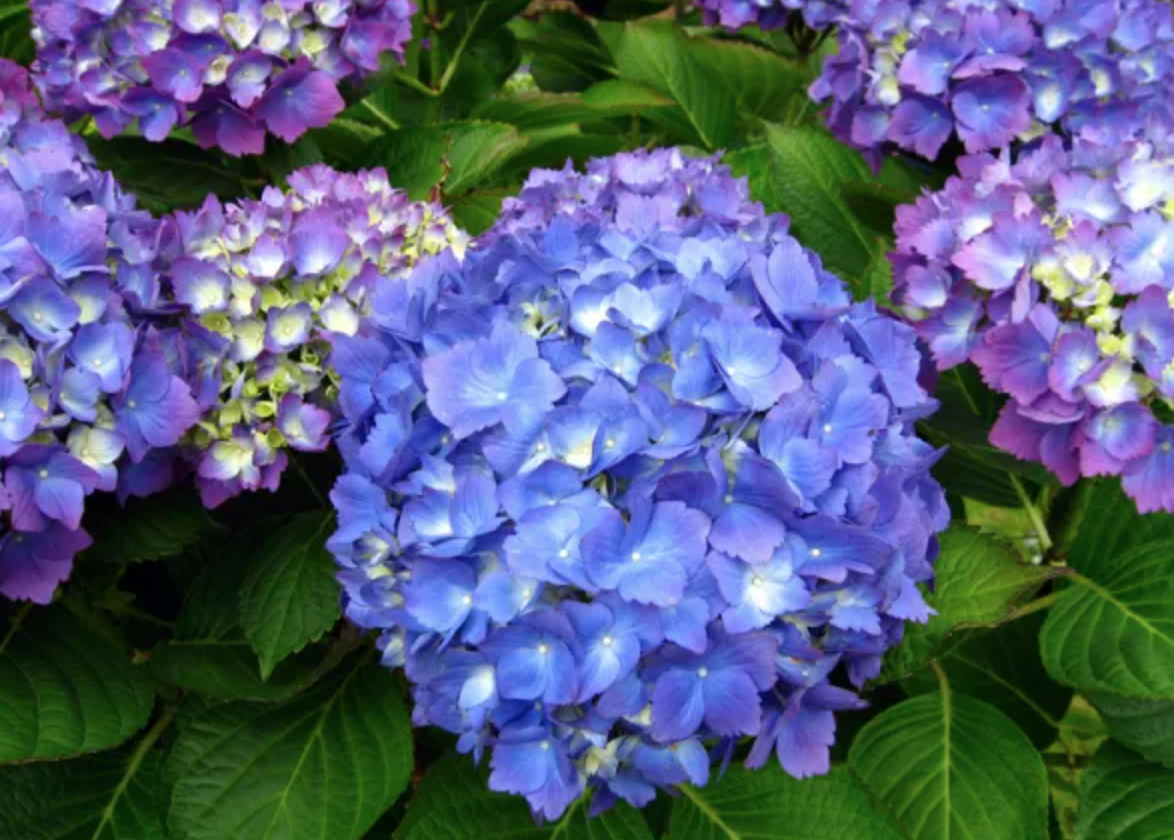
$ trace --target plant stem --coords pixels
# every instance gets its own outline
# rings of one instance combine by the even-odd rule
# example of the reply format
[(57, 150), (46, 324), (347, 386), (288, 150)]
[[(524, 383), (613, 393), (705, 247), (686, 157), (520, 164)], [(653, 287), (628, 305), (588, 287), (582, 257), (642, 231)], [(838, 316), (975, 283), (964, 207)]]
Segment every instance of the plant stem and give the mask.
[(360, 101), (364, 108), (390, 129), (397, 130), (402, 126), (382, 110), (378, 108), (367, 99)]
[(392, 76), (393, 81), (397, 82), (408, 88), (431, 98), (435, 98), (440, 96), (440, 92), (422, 82), (417, 78), (401, 71), (395, 71)]
[(1045, 554), (1052, 549), (1053, 543), (1043, 518), (1018, 476), (1009, 472), (1008, 477), (1016, 493), (1022, 502), (1035, 531), (1040, 544), (1041, 554)]
[(438, 94), (443, 94), (456, 71), (463, 53), (488, 3), (480, 3), (474, 15), (452, 55), (438, 85)]
[(3, 653), (17, 632), (32, 608), (32, 603), (25, 603), (14, 616), (6, 633), (2, 640), (0, 640), (0, 653)]

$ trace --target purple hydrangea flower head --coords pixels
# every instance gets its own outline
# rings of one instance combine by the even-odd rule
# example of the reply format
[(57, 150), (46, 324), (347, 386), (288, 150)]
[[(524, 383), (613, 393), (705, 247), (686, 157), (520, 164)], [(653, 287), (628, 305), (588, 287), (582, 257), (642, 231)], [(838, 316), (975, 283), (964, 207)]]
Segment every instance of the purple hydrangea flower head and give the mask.
[(196, 404), (186, 383), (173, 374), (154, 329), (134, 317), (134, 290), (150, 289), (158, 280), (164, 226), (139, 209), (108, 175), (97, 170), (83, 145), (61, 122), (47, 120), (41, 112), (24, 69), (0, 61), (0, 336), (0, 511), (0, 595), (48, 604), (58, 584), (69, 576), (74, 554), (91, 544), (82, 524), (86, 497), (97, 491), (137, 492), (126, 483), (129, 473), (138, 475), (134, 487), (160, 489), (171, 480), (153, 458), (172, 449), (197, 418)]
[(138, 133), (152, 141), (162, 141), (176, 125), (189, 125), (203, 147), (219, 147), (232, 156), (262, 153), (266, 132), (291, 143), (309, 129), (323, 127), (345, 107), (338, 85), (378, 70), (381, 55), (390, 54), (402, 62), (416, 6), (409, 0), (337, 0), (323, 3), (283, 2), (276, 0), (122, 0), (118, 2), (78, 2), (74, 0), (36, 0), (31, 5), (38, 51), (34, 66), (35, 79), (49, 109), (72, 120), (89, 113), (104, 136), (117, 135), (137, 123)]
[(380, 632), (386, 664), (404, 667), (415, 693), (415, 723), (452, 730), (467, 753), (491, 752), (491, 787), (525, 796), (538, 816), (553, 820), (588, 788), (601, 808), (619, 799), (643, 806), (662, 788), (708, 780), (706, 745), (754, 737), (756, 763), (777, 751), (786, 770), (800, 776), (825, 771), (837, 712), (860, 704), (852, 689), (878, 673), (881, 654), (908, 621), (929, 617), (918, 586), (931, 580), (937, 533), (948, 523), (943, 493), (927, 472), (937, 453), (913, 433), (913, 422), (935, 406), (919, 385), (914, 330), (865, 304), (852, 304), (843, 284), (788, 234), (786, 218), (768, 215), (718, 162), (661, 149), (592, 161), (585, 170), (537, 171), (460, 262), (451, 252), (420, 263), (412, 272), (380, 279), (357, 330), (332, 342), (342, 416), (337, 442), (348, 468), (332, 492), (340, 527), (329, 543), (339, 563), (348, 617)]
[(1033, 4), (1006, 0), (978, 3), (967, 0), (911, 0), (907, 2), (847, 2), (833, 15), (839, 44), (838, 54), (829, 58), (810, 92), (815, 99), (830, 103), (827, 120), (836, 136), (878, 160), (881, 147), (889, 143), (932, 160), (954, 136), (969, 154), (997, 150), (1055, 129), (1070, 135), (1091, 124), (1111, 124), (1119, 119), (1170, 115), (1166, 92), (1174, 75), (1174, 26), (1167, 5), (1157, 0), (1124, 0), (1103, 4), (1072, 0)]
[(785, 25), (792, 14), (799, 13), (807, 25), (814, 29), (822, 29), (834, 23), (845, 11), (849, 4), (844, 0), (699, 0), (697, 4), (701, 9), (707, 24), (734, 30), (747, 26), (757, 26), (765, 31)]
[(974, 361), (989, 387), (1010, 398), (991, 434), (992, 442), (1023, 459), (1042, 463), (1067, 484), (1082, 476), (1118, 475), (1141, 511), (1174, 510), (1174, 477), (1163, 469), (1170, 428), (1157, 422), (1174, 402), (1174, 137), (1161, 120), (1138, 123), (1123, 122), (1109, 131), (1087, 128), (1069, 143), (1054, 135), (1015, 154), (968, 156), (960, 160), (961, 175), (951, 178), (942, 189), (898, 210), (894, 294), (927, 344), (939, 370)]
[[(214, 505), (244, 490), (275, 487), (288, 458), (283, 450), (320, 451), (326, 447), (338, 397), (337, 374), (324, 364), (334, 337), (356, 334), (360, 319), (370, 311), (373, 292), (378, 284), (397, 282), (420, 257), (451, 247), (462, 250), (464, 238), (438, 205), (409, 201), (405, 193), (392, 189), (381, 169), (345, 175), (321, 165), (293, 172), (287, 192), (269, 187), (260, 199), (223, 204), (211, 196), (198, 211), (178, 213), (168, 221), (173, 246), (157, 292), (147, 306), (180, 323), (168, 331), (185, 379), (195, 396), (201, 421), (184, 440), (206, 504)], [(140, 397), (137, 409), (124, 402), (118, 416), (129, 421), (156, 405)], [(160, 379), (151, 395), (166, 399)]]

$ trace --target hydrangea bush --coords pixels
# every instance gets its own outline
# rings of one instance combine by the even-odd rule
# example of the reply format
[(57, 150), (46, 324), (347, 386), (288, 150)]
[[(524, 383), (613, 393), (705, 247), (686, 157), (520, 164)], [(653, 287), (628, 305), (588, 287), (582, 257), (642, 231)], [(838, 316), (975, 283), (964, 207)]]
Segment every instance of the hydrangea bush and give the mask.
[(39, 47), (33, 73), (48, 108), (72, 120), (88, 114), (105, 137), (115, 136), (135, 124), (140, 134), (153, 142), (165, 139), (176, 126), (189, 126), (200, 146), (220, 148), (232, 156), (262, 153), (267, 133), (291, 143), (309, 129), (325, 126), (345, 108), (338, 84), (379, 70), (381, 55), (389, 54), (402, 62), (415, 7), (411, 0), (199, 0), (33, 0), (34, 35)]
[(1169, 9), (1153, 0), (847, 2), (843, 0), (577, 0), (573, 4), (501, 0), (36, 0), (0, 8), (0, 114), (0, 840), (57, 837), (132, 840), (496, 840), (507, 837), (697, 840), (701, 838), (1128, 840), (1166, 836), (1174, 760), (1167, 718), (1174, 705), (1174, 517), (1170, 516), (1171, 376)]
[(97, 170), (84, 146), (60, 121), (44, 118), (24, 70), (6, 61), (0, 63), (2, 161), (0, 211), (3, 242), (0, 246), (0, 461), (4, 470), (0, 506), (5, 513), (0, 548), (0, 594), (48, 604), (58, 583), (69, 576), (74, 555), (92, 542), (81, 524), (86, 497), (96, 491), (117, 491), (124, 496), (152, 491), (165, 467), (150, 460), (152, 450), (173, 446), (200, 415), (189, 388), (174, 370), (158, 331), (134, 319), (122, 287), (136, 277), (153, 277), (160, 224), (135, 206), (110, 175)]
[(991, 432), (991, 441), (1021, 458), (1042, 462), (1067, 485), (1082, 476), (1122, 475), (1124, 488), (1142, 511), (1174, 511), (1174, 428), (1162, 421), (1174, 394), (1174, 317), (1170, 291), (1174, 284), (1174, 226), (1169, 217), (1174, 191), (1173, 137), (1155, 122), (1131, 133), (1126, 123), (1109, 132), (1089, 132), (1067, 145), (1055, 136), (1018, 155), (976, 155), (959, 160), (960, 173), (942, 189), (898, 210), (896, 266), (897, 298), (911, 313), (940, 370), (968, 361), (976, 362), (988, 386), (1011, 397)]
[(970, 154), (996, 150), (1055, 128), (1070, 133), (1085, 125), (1169, 115), (1168, 91), (1174, 69), (1174, 31), (1167, 4), (1154, 0), (1124, 0), (1102, 3), (1074, 0), (1032, 4), (1009, 2), (972, 3), (967, 0), (913, 0), (909, 2), (854, 3), (836, 19), (839, 51), (825, 62), (822, 74), (810, 90), (815, 99), (829, 104), (828, 124), (839, 139), (876, 157), (882, 145), (891, 144), (931, 159), (955, 136)]
[(261, 198), (224, 205), (212, 196), (199, 211), (175, 215), (176, 248), (167, 266), (168, 284), (146, 291), (150, 308), (183, 307), (182, 327), (176, 335), (201, 412), (200, 424), (184, 439), (185, 451), (195, 464), (204, 502), (212, 508), (243, 490), (274, 489), (287, 463), (286, 448), (315, 453), (330, 443), (329, 427), (337, 412), (337, 373), (326, 364), (333, 337), (354, 335), (383, 284), (398, 283), (419, 258), (450, 248), (463, 253), (465, 236), (436, 203), (411, 202), (405, 193), (392, 188), (383, 169), (347, 174), (319, 165), (292, 173), (288, 191), (268, 187)]
[(598, 810), (617, 798), (644, 806), (661, 786), (707, 782), (711, 748), (728, 757), (741, 735), (755, 738), (747, 765), (762, 766), (773, 754), (796, 777), (827, 772), (837, 711), (860, 707), (858, 696), (828, 681), (840, 664), (856, 687), (879, 672), (881, 653), (900, 638), (905, 620), (926, 621), (929, 611), (916, 585), (931, 580), (936, 534), (949, 520), (942, 492), (927, 472), (936, 454), (911, 428), (935, 406), (917, 383), (920, 361), (911, 330), (866, 304), (852, 304), (841, 282), (787, 233), (787, 222), (747, 200), (745, 184), (710, 159), (686, 161), (672, 150), (593, 161), (585, 172), (537, 171), (462, 265), (441, 259), (379, 289), (367, 333), (335, 342), (346, 428), (340, 443), (349, 468), (333, 491), (340, 527), (330, 542), (343, 569), (348, 618), (381, 632), (385, 663), (404, 667), (414, 687), (414, 721), (459, 733), (462, 751), (491, 754), (491, 788), (525, 795), (536, 814), (555, 820), (591, 785)]

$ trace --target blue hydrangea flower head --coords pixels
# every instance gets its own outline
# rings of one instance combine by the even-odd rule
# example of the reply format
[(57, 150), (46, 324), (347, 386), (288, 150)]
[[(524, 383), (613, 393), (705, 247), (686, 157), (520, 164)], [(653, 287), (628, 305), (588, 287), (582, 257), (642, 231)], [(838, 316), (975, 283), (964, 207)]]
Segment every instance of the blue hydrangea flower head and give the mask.
[(313, 3), (285, 0), (124, 0), (89, 2), (74, 0), (33, 0), (31, 7), (38, 52), (33, 71), (47, 107), (71, 120), (90, 114), (104, 136), (111, 137), (135, 125), (147, 140), (161, 141), (177, 126), (189, 126), (202, 147), (219, 147), (232, 156), (262, 153), (267, 132), (291, 143), (309, 129), (326, 126), (345, 107), (337, 85), (378, 70), (381, 55), (390, 54), (402, 62), (416, 6), (409, 0), (327, 0)]
[(1091, 124), (1110, 124), (1121, 119), (1170, 115), (1167, 93), (1174, 74), (1174, 26), (1168, 6), (1158, 0), (1120, 0), (1106, 4), (1075, 0), (1031, 4), (1002, 0), (977, 4), (964, 0), (888, 0), (878, 2), (851, 2), (836, 19), (839, 54), (827, 59), (822, 74), (810, 90), (815, 99), (829, 103), (828, 122), (837, 137), (878, 159), (879, 150), (889, 143), (932, 160), (953, 137), (971, 154), (996, 150), (1052, 130), (1072, 134)]
[(852, 689), (877, 674), (882, 651), (900, 639), (904, 622), (929, 616), (918, 586), (931, 580), (937, 533), (948, 523), (944, 495), (927, 471), (938, 454), (913, 433), (913, 423), (935, 407), (916, 381), (921, 363), (912, 328), (849, 298), (842, 283), (788, 234), (786, 218), (767, 215), (718, 161), (661, 149), (592, 161), (585, 170), (535, 171), (494, 228), (474, 242), (462, 262), (448, 253), (377, 283), (370, 311), (356, 333), (333, 341), (343, 418), (337, 440), (348, 468), (332, 492), (339, 528), (328, 542), (339, 563), (348, 617), (380, 632), (386, 664), (403, 667), (414, 688), (415, 722), (456, 732), (462, 751), (490, 758), (492, 788), (524, 795), (538, 816), (553, 820), (588, 789), (600, 809), (619, 799), (643, 806), (662, 788), (707, 780), (711, 755), (727, 755), (740, 737), (754, 738), (753, 766), (775, 756), (796, 777), (827, 771), (837, 712), (862, 705)]
[(81, 523), (86, 497), (97, 491), (118, 491), (123, 497), (161, 489), (170, 479), (166, 456), (198, 417), (192, 393), (162, 350), (161, 335), (151, 324), (136, 320), (123, 287), (157, 278), (163, 227), (134, 203), (108, 175), (97, 170), (81, 141), (62, 123), (44, 118), (24, 70), (6, 61), (0, 63), (0, 297), (0, 581), (0, 595), (48, 604), (58, 584), (70, 574), (74, 555), (91, 543)]
[(437, 204), (410, 201), (405, 193), (392, 189), (382, 169), (345, 175), (320, 164), (290, 174), (288, 191), (268, 187), (261, 199), (225, 204), (211, 196), (197, 212), (179, 212), (167, 220), (167, 262), (156, 284), (128, 291), (140, 309), (175, 324), (167, 333), (201, 409), (201, 421), (183, 442), (198, 471), (197, 481), (206, 504), (214, 506), (244, 490), (275, 489), (287, 461), (286, 449), (317, 452), (326, 448), (339, 397), (336, 373), (325, 363), (334, 337), (354, 335), (370, 309), (376, 287), (383, 282), (396, 283), (418, 259), (451, 247), (463, 252), (465, 237)]
[(1023, 459), (1042, 462), (1067, 485), (1081, 476), (1118, 475), (1141, 511), (1174, 510), (1174, 461), (1168, 457), (1172, 428), (1159, 421), (1174, 399), (1174, 137), (1162, 123), (1121, 121), (1110, 131), (1086, 130), (1070, 144), (1053, 135), (1017, 154), (969, 156), (960, 161), (961, 174), (949, 180), (944, 189), (898, 210), (895, 299), (907, 310), (941, 370), (972, 360), (989, 386), (1010, 397), (990, 435), (993, 443)]

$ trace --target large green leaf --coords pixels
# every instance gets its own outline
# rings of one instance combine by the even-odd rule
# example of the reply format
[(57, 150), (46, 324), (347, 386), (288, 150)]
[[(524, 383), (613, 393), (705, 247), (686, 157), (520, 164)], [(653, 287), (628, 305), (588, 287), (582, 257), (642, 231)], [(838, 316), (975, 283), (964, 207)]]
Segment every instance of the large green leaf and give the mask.
[(1091, 693), (1086, 697), (1094, 706), (1112, 738), (1134, 750), (1150, 760), (1174, 767), (1174, 700), (1156, 700), (1122, 697), (1117, 695)]
[(169, 139), (161, 143), (154, 143), (138, 137), (123, 136), (107, 140), (95, 134), (84, 137), (100, 168), (112, 172), (122, 186), (134, 194), (145, 207), (157, 212), (167, 212), (177, 209), (195, 209), (211, 193), (224, 200), (240, 197), (245, 193), (242, 164), (214, 151), (202, 150), (192, 143), (177, 139)]
[(811, 80), (805, 68), (799, 62), (785, 58), (772, 51), (745, 41), (706, 39), (689, 39), (686, 43), (691, 54), (705, 70), (735, 98), (741, 111), (749, 115), (772, 121), (779, 121), (790, 99), (797, 95), (806, 97), (806, 89)]
[(1069, 561), (1073, 571), (1058, 603), (1051, 610), (1041, 638), (1043, 661), (1053, 677), (1082, 691), (1107, 693), (1154, 700), (1174, 700), (1174, 554), (1165, 535), (1168, 526), (1166, 515), (1139, 517), (1123, 497), (1115, 502), (1101, 497), (1088, 506), (1087, 526), (1077, 535)]
[(319, 511), (294, 515), (263, 526), (264, 537), (251, 551), (240, 594), (240, 613), (242, 628), (259, 656), (263, 677), (268, 677), (281, 660), (324, 635), (337, 622), (340, 611), (340, 588), (334, 576), (336, 568), (330, 553), (325, 549), (325, 538), (333, 524), (333, 515)]
[[(1050, 679), (1043, 668), (1039, 652), (1038, 635), (1044, 619), (1042, 614), (1037, 613), (1010, 622), (991, 631), (977, 631), (939, 660), (939, 665), (947, 674), (954, 691), (993, 705), (1016, 722), (1038, 747), (1047, 747), (1055, 738), (1058, 726), (1071, 700), (1072, 691)], [(910, 694), (921, 694), (939, 690), (938, 676), (931, 669), (923, 669), (901, 684)]]
[(804, 244), (820, 253), (828, 267), (842, 276), (856, 291), (877, 255), (886, 252), (885, 241), (859, 220), (848, 206), (843, 195), (844, 185), (872, 178), (868, 166), (857, 152), (838, 142), (820, 128), (767, 125), (767, 140), (771, 151), (777, 206), (769, 208), (787, 213), (791, 218), (794, 234)]
[(0, 55), (18, 64), (26, 66), (34, 59), (34, 44), (30, 34), (31, 24), (27, 0), (5, 0), (0, 5)]
[(147, 722), (155, 698), (148, 669), (132, 664), (129, 652), (98, 629), (60, 607), (52, 607), (18, 615), (18, 623), (0, 635), (0, 762), (52, 758), (110, 748), (124, 742)]
[(120, 563), (150, 561), (177, 554), (206, 535), (220, 527), (190, 487), (182, 487), (148, 498), (130, 500), (124, 509), (115, 509), (104, 515), (91, 515), (87, 521), (93, 521), (94, 545), (84, 554), (84, 558)]
[(802, 781), (793, 779), (773, 764), (759, 772), (732, 767), (720, 780), (715, 779), (705, 788), (684, 787), (674, 805), (667, 840), (821, 840), (825, 838), (842, 838), (854, 840), (900, 840), (903, 836), (889, 814), (877, 807), (857, 781), (843, 768), (835, 768), (831, 774)]
[(955, 633), (965, 629), (995, 626), (1013, 616), (1017, 607), (1026, 595), (1052, 574), (1048, 568), (1020, 562), (1010, 548), (993, 537), (965, 526), (954, 526), (940, 536), (941, 551), (935, 566), (935, 588), (926, 599), (937, 612), (926, 625), (907, 625), (905, 639), (886, 656), (883, 677), (889, 679), (904, 677), (926, 665), (932, 659), (946, 652)]
[(978, 700), (955, 694), (943, 677), (940, 691), (910, 699), (886, 710), (862, 729), (850, 748), (849, 763), (855, 773), (877, 797), (891, 807), (913, 840), (1045, 840), (1047, 834), (1048, 795), (1046, 770), (1041, 757), (1024, 734), (1004, 714)]
[(1081, 799), (1077, 819), (1077, 840), (1169, 840), (1174, 834), (1174, 770), (1148, 763), (1140, 756), (1109, 742), (1097, 752), (1092, 764), (1081, 778)]
[(145, 748), (135, 747), (66, 761), (30, 764), (0, 769), (0, 840), (166, 840), (163, 824), (163, 794), (161, 782), (161, 755), (147, 744)]
[(174, 782), (167, 821), (173, 840), (354, 840), (363, 834), (405, 789), (413, 764), (410, 725), (393, 675), (375, 660), (367, 657), (338, 678), (326, 680), (293, 700), (282, 704), (232, 703), (210, 707), (183, 727), (167, 763), (167, 774)]
[(585, 800), (575, 803), (559, 821), (542, 826), (538, 826), (522, 798), (491, 792), (487, 785), (487, 772), (474, 769), (471, 757), (450, 754), (434, 764), (424, 778), (395, 834), (396, 840), (540, 840), (652, 840), (652, 836), (637, 810), (622, 805), (595, 818), (588, 818)]
[(677, 27), (661, 22), (626, 23), (616, 58), (621, 78), (647, 84), (671, 97), (683, 113), (686, 128), (691, 132), (693, 142), (706, 149), (716, 150), (732, 143), (735, 117), (735, 101), (707, 73), (705, 69), (690, 53), (686, 35)]
[(511, 26), (519, 38), (523, 48), (530, 55), (533, 77), (542, 90), (554, 92), (579, 91), (616, 75), (615, 61), (610, 51), (589, 22), (573, 14), (562, 12), (556, 12), (543, 15), (536, 23), (520, 18), (512, 22)]
[(284, 660), (267, 679), (262, 679), (256, 654), (239, 624), (238, 600), (246, 567), (236, 551), (200, 551), (198, 559), (200, 571), (188, 590), (172, 637), (156, 645), (152, 652), (151, 667), (160, 679), (189, 691), (224, 699), (280, 700), (290, 696), (309, 684), (324, 667), (327, 652), (314, 647)]

